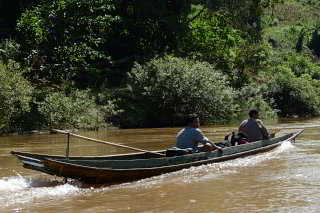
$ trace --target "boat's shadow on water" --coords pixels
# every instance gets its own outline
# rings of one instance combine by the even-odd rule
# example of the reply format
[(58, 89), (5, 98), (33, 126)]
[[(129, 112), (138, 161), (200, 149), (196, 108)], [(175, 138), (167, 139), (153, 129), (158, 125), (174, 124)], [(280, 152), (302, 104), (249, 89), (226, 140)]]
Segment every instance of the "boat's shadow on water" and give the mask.
[(99, 188), (108, 187), (117, 184), (90, 184), (84, 183), (80, 181), (76, 180), (71, 180), (71, 179), (66, 182), (65, 182), (63, 178), (59, 179), (51, 179), (35, 178), (25, 177), (25, 180), (27, 180), (29, 188), (34, 188), (50, 187), (54, 187), (61, 186), (66, 184), (79, 188), (87, 189), (88, 188)]
[(26, 178), (28, 182), (28, 186), (32, 188), (49, 187), (54, 187), (59, 186), (65, 184), (63, 181), (59, 180), (42, 179), (34, 178)]

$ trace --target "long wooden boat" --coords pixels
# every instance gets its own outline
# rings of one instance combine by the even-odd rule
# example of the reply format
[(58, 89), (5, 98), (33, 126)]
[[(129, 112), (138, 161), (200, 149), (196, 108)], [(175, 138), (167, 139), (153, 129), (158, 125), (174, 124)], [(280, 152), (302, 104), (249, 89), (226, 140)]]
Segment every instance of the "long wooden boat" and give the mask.
[[(45, 172), (44, 167), (43, 160), (49, 159), (56, 160), (65, 160), (67, 156), (57, 155), (49, 155), (33, 153), (28, 152), (16, 151), (11, 151), (11, 154), (17, 157), (22, 163), (24, 168)], [(165, 155), (166, 150), (158, 150), (160, 151), (152, 152), (146, 152), (136, 153), (115, 155), (95, 156), (72, 156), (68, 157), (69, 160), (90, 161), (114, 160), (127, 160), (146, 159), (155, 158), (160, 156), (157, 154), (164, 155)]]
[(67, 159), (62, 156), (43, 155), (20, 152), (12, 152), (12, 154), (18, 157), (26, 168), (43, 172), (52, 175), (69, 178), (76, 179), (86, 183), (121, 183), (146, 178), (180, 170), (185, 168), (224, 161), (258, 153), (268, 151), (282, 144), (282, 142), (295, 139), (298, 135), (302, 133), (302, 129), (288, 131), (276, 134), (274, 138), (236, 146), (227, 147), (220, 151), (205, 152), (189, 154), (180, 156), (162, 157), (155, 153), (165, 154), (164, 150), (153, 153), (138, 153), (123, 155), (119, 155), (96, 157), (70, 157)]

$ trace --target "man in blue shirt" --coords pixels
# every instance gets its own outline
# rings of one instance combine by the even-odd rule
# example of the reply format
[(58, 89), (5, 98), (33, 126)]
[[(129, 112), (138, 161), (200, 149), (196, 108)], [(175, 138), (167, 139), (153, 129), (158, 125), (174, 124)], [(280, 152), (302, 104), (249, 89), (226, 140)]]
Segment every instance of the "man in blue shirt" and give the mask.
[[(217, 146), (213, 143), (206, 137), (204, 135), (200, 129), (199, 130), (200, 125), (200, 121), (198, 116), (194, 114), (188, 116), (187, 121), (188, 126), (180, 131), (177, 136), (176, 141), (176, 147), (179, 148), (183, 149), (192, 148), (193, 152), (210, 152), (210, 151), (218, 149), (218, 150), (222, 150), (222, 148), (218, 146)], [(203, 147), (199, 148), (198, 143), (204, 144), (203, 145)]]

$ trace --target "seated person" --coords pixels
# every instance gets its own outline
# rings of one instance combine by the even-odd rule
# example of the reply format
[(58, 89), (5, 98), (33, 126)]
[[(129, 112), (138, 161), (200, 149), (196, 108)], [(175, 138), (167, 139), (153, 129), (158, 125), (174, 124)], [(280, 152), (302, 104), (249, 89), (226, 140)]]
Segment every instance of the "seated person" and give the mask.
[[(183, 129), (177, 134), (176, 143), (176, 147), (179, 148), (183, 149), (192, 148), (193, 152), (210, 152), (210, 151), (218, 149), (218, 150), (222, 150), (222, 148), (217, 146), (211, 142), (208, 138), (204, 136), (201, 130), (199, 129), (200, 125), (200, 121), (198, 116), (194, 114), (190, 115), (189, 115), (186, 122), (188, 126)], [(197, 143), (202, 143), (203, 147), (199, 148)]]
[(242, 132), (247, 135), (250, 142), (252, 142), (270, 138), (270, 135), (267, 130), (263, 123), (259, 118), (259, 113), (257, 110), (253, 109), (249, 111), (249, 119), (245, 120), (241, 123), (239, 128), (238, 131)]

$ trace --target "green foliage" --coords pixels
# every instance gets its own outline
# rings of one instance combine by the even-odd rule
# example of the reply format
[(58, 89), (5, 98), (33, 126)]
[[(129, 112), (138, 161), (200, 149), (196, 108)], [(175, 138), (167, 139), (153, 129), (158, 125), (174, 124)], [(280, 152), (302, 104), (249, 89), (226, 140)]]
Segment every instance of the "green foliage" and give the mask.
[(266, 11), (270, 10), (270, 8), (273, 8), (275, 4), (279, 2), (278, 0), (271, 1), (269, 0), (244, 0), (232, 1), (218, 0), (213, 2), (208, 3), (208, 7), (213, 11), (219, 11), (220, 15), (221, 13), (229, 26), (233, 28), (241, 31), (246, 38), (252, 42), (257, 43), (261, 40), (263, 31), (262, 18)]
[[(103, 47), (108, 41), (110, 34), (110, 25), (118, 20), (117, 16), (113, 15), (114, 7), (111, 0), (98, 1), (90, 0), (54, 0), (49, 2), (43, 1), (41, 5), (30, 10), (25, 11), (18, 24), (18, 29), (24, 39), (20, 39), (23, 52), (28, 59), (29, 64), (32, 68), (29, 74), (30, 78), (45, 79), (58, 84), (67, 80), (77, 80), (76, 82), (86, 86), (95, 81), (100, 74), (97, 65), (102, 61), (107, 64), (111, 62), (108, 51), (104, 51)], [(83, 78), (87, 80), (82, 82)]]
[[(295, 76), (299, 77), (304, 74), (308, 74), (309, 75), (314, 79), (320, 79), (320, 65), (318, 61), (314, 58), (310, 52), (296, 53), (297, 52), (292, 50), (290, 51), (281, 51), (283, 52), (272, 51), (270, 55), (271, 57), (268, 58), (268, 63), (270, 67), (272, 67), (283, 66), (292, 71)], [(269, 76), (267, 77), (272, 77), (273, 73), (272, 71), (268, 70), (263, 74)]]
[(233, 69), (229, 75), (229, 80), (231, 84), (234, 88), (240, 88), (251, 83), (257, 81), (259, 77), (259, 73), (267, 66), (268, 66), (267, 62), (270, 56), (271, 51), (270, 47), (266, 42), (262, 42), (258, 44), (253, 43), (249, 43), (245, 41), (238, 45), (234, 52), (235, 57), (233, 63)]
[(304, 30), (303, 29), (300, 33), (300, 35), (296, 44), (296, 50), (298, 53), (302, 52), (303, 48), (303, 46), (305, 34)]
[(118, 49), (119, 54), (115, 55), (116, 58), (123, 57), (130, 57), (134, 56), (137, 61), (142, 62), (148, 61), (150, 59), (156, 54), (162, 54), (165, 52), (172, 52), (176, 51), (177, 46), (185, 34), (188, 29), (188, 17), (192, 1), (188, 0), (177, 1), (165, 0), (156, 0), (152, 1), (148, 0), (142, 0), (140, 1), (122, 1), (116, 6), (117, 12), (121, 18), (121, 23), (113, 28), (114, 32), (117, 37), (112, 41), (119, 46), (113, 47)]
[[(286, 0), (288, 1), (283, 1), (283, 3), (282, 4), (278, 4), (273, 8), (274, 9), (266, 12), (272, 12), (272, 13), (279, 22), (279, 26), (295, 26), (293, 25), (299, 26), (308, 24), (311, 25), (316, 24), (319, 13), (318, 14), (319, 7), (320, 9), (319, 4), (315, 5), (307, 4), (300, 3), (305, 0), (303, 0)], [(314, 1), (318, 1), (316, 0), (306, 0), (310, 2)]]
[(305, 51), (306, 47), (310, 40), (315, 27), (319, 25), (319, 12), (320, 8), (319, 3), (315, 4), (314, 5), (315, 1), (311, 0), (292, 0), (288, 1), (284, 1), (283, 4), (277, 4), (274, 9), (268, 11), (265, 18), (270, 17), (277, 21), (277, 25), (265, 28), (265, 38), (271, 38), (276, 41), (277, 41), (278, 45), (282, 50), (287, 49), (298, 48), (299, 51)]
[(302, 52), (304, 47), (307, 42), (308, 37), (309, 33), (309, 29), (307, 27), (303, 26), (284, 26), (286, 27), (272, 28), (268, 29), (266, 35), (266, 37), (274, 39), (278, 44), (278, 46), (282, 49), (292, 49), (299, 50), (296, 48), (300, 48), (300, 52)]
[(320, 79), (320, 64), (317, 64), (312, 61), (308, 56), (304, 55), (294, 55), (288, 62), (288, 64), (291, 69), (295, 75), (299, 77), (304, 74), (308, 74), (309, 75), (314, 79)]
[(297, 77), (293, 74), (291, 70), (284, 66), (274, 67), (273, 74), (273, 78), (266, 83), (266, 87), (265, 96), (273, 103), (275, 108), (279, 110), (279, 114), (284, 117), (294, 115), (299, 115), (303, 116), (310, 115), (319, 115), (320, 111), (320, 107), (319, 90), (313, 86), (313, 81), (311, 77), (307, 74)]
[(226, 22), (221, 14), (214, 14), (209, 11), (202, 8), (202, 12), (200, 13), (200, 9), (196, 8), (194, 13), (199, 13), (196, 19), (193, 19), (190, 24), (190, 33), (186, 36), (181, 44), (181, 51), (188, 53), (194, 57), (208, 62), (213, 64), (217, 64), (217, 68), (218, 67), (228, 72), (232, 66), (232, 63), (234, 58), (234, 54), (233, 50), (237, 43), (241, 41), (240, 32), (228, 26)]
[[(265, 0), (219, 1), (213, 4), (205, 1), (165, 1), (161, 0), (149, 1), (79, 0), (54, 0), (49, 2), (43, 1), (37, 6), (24, 12), (18, 24), (18, 29), (20, 33), (21, 48), (31, 67), (29, 74), (29, 79), (44, 79), (55, 84), (60, 84), (64, 81), (74, 80), (78, 87), (99, 86), (104, 83), (107, 77), (110, 81), (110, 85), (114, 79), (112, 75), (121, 75), (130, 69), (134, 61), (141, 63), (149, 60), (158, 54), (162, 55), (166, 53), (179, 53), (190, 56), (190, 52), (201, 55), (201, 60), (217, 63), (221, 69), (231, 69), (233, 54), (232, 49), (241, 37), (248, 37), (250, 41), (259, 41), (262, 33), (261, 24), (261, 17), (265, 8), (278, 1)], [(191, 13), (193, 4), (200, 6)]]
[(51, 129), (54, 128), (75, 128), (96, 129), (104, 125), (104, 121), (105, 117), (112, 115), (114, 112), (114, 107), (115, 107), (111, 101), (103, 107), (99, 108), (95, 103), (94, 97), (91, 97), (88, 91), (80, 91), (76, 90), (67, 96), (62, 92), (56, 92), (48, 94), (42, 102), (38, 102), (38, 109), (40, 114), (44, 117), (46, 125)]
[(180, 38), (184, 33), (188, 23), (184, 21), (191, 2), (182, 2), (181, 6), (179, 2), (167, 1), (125, 1), (103, 0), (99, 1), (93, 0), (54, 0), (48, 2), (44, 1), (38, 7), (25, 11), (18, 24), (18, 29), (21, 34), (22, 49), (32, 68), (29, 75), (33, 78), (45, 79), (59, 84), (65, 80), (73, 80), (82, 87), (92, 86), (99, 86), (104, 83), (106, 78), (112, 79), (109, 70), (122, 70), (116, 74), (121, 76), (121, 72), (129, 70), (135, 60), (142, 62), (150, 59), (156, 54), (161, 54), (167, 51), (174, 51)]
[(26, 40), (23, 42), (25, 43), (32, 47), (32, 46), (39, 45), (46, 40), (47, 40), (48, 33), (46, 29), (45, 28), (45, 24), (43, 20), (41, 20), (41, 11), (38, 7), (34, 7), (36, 8), (32, 10), (27, 10), (23, 15), (22, 13), (21, 19), (17, 26), (19, 30), (22, 30)]
[[(44, 1), (40, 0), (12, 1), (0, 1), (0, 10), (4, 15), (0, 20), (0, 38), (13, 38), (0, 41), (1, 101), (0, 108), (5, 110), (0, 125), (0, 131), (25, 130), (51, 128), (97, 128), (104, 125), (105, 121), (116, 122), (123, 127), (164, 126), (181, 124), (185, 114), (197, 112), (205, 123), (225, 122), (247, 116), (247, 110), (257, 107), (265, 118), (275, 117), (274, 108), (281, 110), (280, 115), (285, 116), (294, 114), (305, 115), (318, 115), (319, 108), (320, 78), (319, 49), (319, 20), (320, 0), (242, 0), (234, 1), (218, 0), (214, 1), (200, 0), (135, 0), (58, 0)], [(19, 61), (26, 68), (23, 74), (34, 86), (33, 88), (22, 76), (21, 69), (10, 60)], [(192, 58), (194, 60), (171, 57), (167, 54)], [(128, 79), (126, 74), (132, 70)], [(273, 48), (265, 41), (269, 40)], [(128, 83), (129, 87), (121, 88)], [(18, 32), (14, 30), (16, 23)]]
[(14, 118), (25, 112), (29, 111), (30, 109), (29, 103), (31, 99), (32, 87), (28, 81), (24, 79), (22, 75), (22, 71), (20, 67), (17, 63), (11, 61), (6, 64), (7, 65), (1, 64), (0, 65), (0, 118), (1, 116), (0, 123), (0, 133), (8, 132), (12, 130), (11, 124)]
[(272, 101), (270, 104), (265, 100), (263, 96), (263, 92), (265, 89), (263, 86), (255, 84), (251, 84), (243, 87), (238, 91), (236, 93), (235, 98), (235, 102), (239, 103), (239, 109), (237, 121), (248, 117), (248, 113), (250, 109), (256, 109), (260, 112), (260, 116), (264, 119), (273, 119), (277, 117), (276, 113), (272, 107)]
[(143, 103), (136, 99), (130, 88), (120, 88), (118, 89), (114, 89), (111, 91), (105, 91), (101, 92), (100, 97), (100, 102), (103, 103), (107, 100), (114, 100), (114, 104), (118, 107), (116, 107), (116, 113), (107, 120), (111, 121), (114, 125), (119, 126), (122, 128), (128, 128), (145, 127), (145, 121), (147, 120), (146, 115), (142, 106)]
[(20, 54), (20, 49), (19, 51), (20, 46), (15, 40), (9, 39), (4, 39), (0, 44), (0, 61), (3, 61), (4, 63), (8, 63), (10, 59), (11, 60), (16, 60), (18, 59)]
[(305, 6), (310, 6), (316, 8), (320, 8), (320, 2), (317, 0), (294, 0), (299, 3), (300, 3)]
[(181, 122), (186, 114), (197, 113), (205, 123), (210, 123), (227, 121), (231, 120), (236, 106), (233, 103), (233, 90), (227, 86), (226, 78), (210, 64), (191, 60), (166, 56), (166, 57), (152, 60), (144, 65), (136, 64), (130, 74), (130, 85), (134, 96), (139, 104), (139, 110), (143, 112), (145, 125), (157, 126), (168, 125)]
[(313, 53), (318, 57), (320, 58), (320, 34), (319, 32), (320, 26), (318, 30), (317, 28), (312, 34), (312, 37), (310, 42), (309, 45), (308, 45), (311, 50), (315, 52)]

